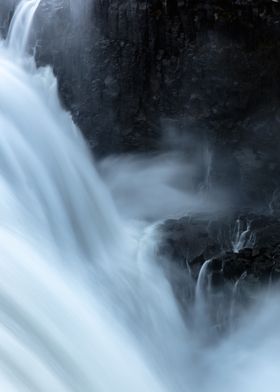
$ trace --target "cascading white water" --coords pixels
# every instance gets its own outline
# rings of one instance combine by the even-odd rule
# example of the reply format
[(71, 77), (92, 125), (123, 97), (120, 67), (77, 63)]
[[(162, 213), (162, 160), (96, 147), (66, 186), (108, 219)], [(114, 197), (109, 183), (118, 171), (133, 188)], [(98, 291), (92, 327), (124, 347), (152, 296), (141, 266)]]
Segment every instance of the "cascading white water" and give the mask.
[(24, 54), (27, 46), (33, 19), (35, 13), (38, 7), (41, 0), (27, 0), (21, 2), (17, 8), (12, 20), (11, 23), (7, 38), (7, 44), (9, 49), (14, 51), (14, 55), (18, 55), (20, 57)]
[[(2, 45), (0, 55), (0, 126), (1, 130), (0, 183), (1, 192), (0, 213), (1, 226), (0, 235), (1, 262), (0, 267), (1, 334), (0, 339), (0, 357), (3, 364), (0, 385), (7, 385), (8, 390), (60, 391), (69, 390), (77, 391), (146, 390), (165, 391), (164, 387), (156, 375), (152, 374), (134, 340), (112, 316), (116, 303), (111, 299), (121, 291), (128, 295), (125, 285), (135, 260), (137, 240), (129, 228), (125, 228), (115, 209), (114, 204), (95, 171), (92, 160), (85, 144), (68, 114), (61, 109), (56, 92), (56, 82), (49, 68), (37, 70), (32, 59), (14, 63), (14, 55), (18, 59), (25, 47), (38, 1), (23, 1), (16, 12), (6, 45)], [(82, 277), (89, 274), (93, 288), (88, 291), (86, 279), (82, 285), (77, 276)], [(97, 295), (106, 298), (107, 311), (101, 300), (96, 299)], [(133, 364), (133, 374), (127, 374), (127, 364)]]
[(209, 296), (209, 279), (210, 277), (208, 272), (208, 268), (212, 260), (210, 259), (204, 262), (200, 269), (195, 289), (195, 320), (196, 330), (200, 329), (204, 332), (205, 331), (204, 326), (206, 322), (207, 324), (208, 319), (207, 308), (207, 299)]
[[(55, 392), (74, 391), (87, 392), (215, 392), (248, 392), (279, 391), (280, 342), (278, 328), (280, 316), (277, 302), (271, 301), (262, 307), (263, 311), (251, 313), (251, 323), (245, 320), (243, 326), (233, 335), (211, 347), (201, 347), (199, 334), (187, 328), (182, 321), (168, 283), (155, 263), (154, 241), (155, 231), (153, 227), (143, 230), (121, 218), (110, 195), (95, 170), (91, 156), (80, 134), (68, 114), (63, 111), (58, 101), (56, 81), (49, 68), (36, 69), (34, 61), (25, 55), (30, 29), (39, 1), (23, 0), (16, 11), (7, 40), (0, 47), (0, 317), (0, 390), (4, 392), (14, 391)], [(204, 279), (205, 265), (200, 277), (199, 288)], [(202, 325), (206, 333), (209, 325)]]
[(234, 252), (237, 253), (241, 250), (245, 248), (253, 248), (255, 240), (254, 233), (255, 232), (251, 232), (251, 224), (250, 222), (246, 222), (246, 227), (242, 229), (242, 223), (240, 219), (238, 218), (235, 225), (234, 232), (234, 237), (232, 243), (232, 247)]

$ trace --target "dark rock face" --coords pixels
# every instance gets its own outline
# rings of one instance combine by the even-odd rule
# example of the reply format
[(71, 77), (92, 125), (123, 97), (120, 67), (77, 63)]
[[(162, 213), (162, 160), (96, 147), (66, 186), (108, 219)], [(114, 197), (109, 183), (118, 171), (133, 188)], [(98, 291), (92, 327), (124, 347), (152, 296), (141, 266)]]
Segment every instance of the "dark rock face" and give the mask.
[[(270, 105), (267, 110), (274, 120), (278, 102), (278, 89), (274, 82), (279, 79), (278, 61), (279, 57), (279, 8), (270, 1), (257, 3), (230, 1), (166, 1), (156, 0), (148, 2), (139, 0), (134, 2), (108, 0), (96, 3), (94, 14), (99, 27), (99, 31), (105, 56), (104, 60), (111, 58), (104, 70), (105, 92), (111, 102), (111, 106), (117, 106), (117, 121), (121, 130), (121, 140), (120, 147), (123, 151), (156, 147), (162, 126), (161, 120), (165, 118), (174, 119), (173, 127), (181, 129), (207, 127), (211, 135), (218, 143), (235, 145), (247, 137), (251, 138), (251, 132), (245, 132), (248, 127), (254, 127), (256, 120), (250, 117), (259, 112), (259, 107)], [(268, 112), (263, 117), (267, 119)]]
[(123, 152), (148, 152), (159, 149), (166, 138), (173, 140), (193, 134), (210, 144), (214, 154), (211, 182), (221, 184), (227, 182), (229, 170), (237, 173), (238, 181), (248, 200), (268, 201), (277, 186), (280, 173), (280, 164), (278, 153), (280, 146), (279, 128), (280, 34), (280, 7), (276, 1), (221, 1), (135, 0), (131, 1), (113, 0), (87, 0), (81, 23), (74, 22), (68, 3), (63, 0), (49, 18), (50, 0), (44, 0), (37, 18), (38, 27), (36, 56), (39, 64), (52, 64), (59, 81), (59, 88), (63, 103), (72, 113), (74, 118), (97, 153), (102, 155)]
[[(278, 185), (280, 166), (278, 151), (280, 147), (279, 127), (280, 35), (280, 7), (277, 2), (269, 0), (248, 1), (244, 0), (214, 0), (208, 1), (172, 0), (85, 0), (78, 16), (69, 1), (61, 0), (55, 2), (43, 0), (36, 18), (36, 58), (39, 65), (51, 64), (59, 82), (59, 91), (64, 105), (70, 111), (96, 153), (101, 155), (123, 152), (148, 152), (162, 148), (163, 139), (179, 140), (193, 133), (201, 140), (207, 141), (214, 153), (211, 181), (215, 184), (225, 184), (228, 180), (228, 172), (234, 172), (247, 201), (268, 202)], [(16, 1), (3, 0), (1, 6), (0, 29), (4, 36), (11, 14), (11, 7)]]
[(272, 275), (278, 276), (278, 271), (280, 267), (279, 248), (280, 250), (280, 219), (270, 216), (250, 214), (247, 215), (238, 217), (236, 220), (231, 218), (212, 221), (193, 218), (183, 218), (179, 220), (168, 220), (158, 228), (161, 238), (161, 242), (159, 248), (159, 253), (181, 268), (186, 268), (187, 263), (191, 270), (193, 278), (197, 280), (198, 274), (203, 264), (209, 259), (211, 259), (208, 269), (209, 272), (214, 271), (220, 271), (225, 280), (235, 281), (245, 274), (252, 275), (261, 282)]
[[(267, 290), (280, 283), (280, 219), (271, 216), (247, 214), (234, 218), (221, 219), (214, 221), (204, 220), (195, 218), (167, 221), (159, 227), (159, 234), (161, 239), (158, 250), (159, 254), (159, 259), (164, 266), (168, 278), (178, 299), (184, 314), (188, 314), (190, 303), (198, 301), (197, 290), (203, 291), (213, 323), (222, 329), (228, 326), (230, 317), (237, 316), (230, 313), (234, 303), (234, 312), (239, 312), (254, 301), (256, 294), (263, 290)], [(223, 320), (218, 319), (223, 314)]]

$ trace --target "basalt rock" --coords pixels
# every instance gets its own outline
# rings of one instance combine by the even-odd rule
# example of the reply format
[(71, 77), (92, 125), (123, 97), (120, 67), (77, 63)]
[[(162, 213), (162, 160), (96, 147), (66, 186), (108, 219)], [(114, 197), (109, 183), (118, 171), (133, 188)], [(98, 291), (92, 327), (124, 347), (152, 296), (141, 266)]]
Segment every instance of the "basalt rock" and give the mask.
[[(207, 303), (207, 317), (211, 319), (211, 324), (217, 328), (218, 333), (228, 329), (231, 323), (236, 321), (247, 308), (254, 303), (256, 296), (262, 291), (266, 292), (280, 283), (280, 221), (277, 217), (269, 215), (243, 214), (214, 220), (195, 218), (175, 220), (169, 220), (159, 226), (158, 230), (160, 239), (158, 249), (158, 258), (169, 280), (180, 305), (181, 310), (187, 321), (192, 318), (192, 307), (201, 306), (202, 297)], [(203, 277), (202, 272), (205, 267)]]
[(246, 281), (255, 281), (259, 289), (280, 280), (280, 220), (275, 217), (263, 215), (248, 214), (233, 218), (223, 219), (212, 221), (193, 218), (167, 221), (159, 227), (160, 241), (158, 252), (161, 259), (167, 261), (167, 265), (172, 263), (173, 269), (179, 269), (182, 274), (189, 274), (194, 282), (197, 282), (199, 274), (203, 265), (207, 260), (211, 260), (207, 268), (213, 287), (224, 286), (228, 284), (235, 285), (239, 280)]

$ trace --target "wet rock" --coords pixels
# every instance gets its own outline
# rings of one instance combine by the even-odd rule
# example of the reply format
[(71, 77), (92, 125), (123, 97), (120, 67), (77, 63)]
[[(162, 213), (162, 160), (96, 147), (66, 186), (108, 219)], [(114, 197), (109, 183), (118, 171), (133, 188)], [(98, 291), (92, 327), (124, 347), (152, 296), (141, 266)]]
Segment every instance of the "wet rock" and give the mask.
[[(209, 222), (192, 219), (188, 219), (175, 220), (169, 220), (159, 227), (162, 238), (160, 249), (160, 253), (168, 257), (177, 262), (186, 261), (191, 265), (200, 265), (207, 259), (213, 256), (221, 250), (220, 245), (217, 239), (209, 227)], [(169, 244), (169, 247), (166, 247), (165, 244)], [(176, 255), (172, 259), (172, 255)]]
[[(159, 248), (159, 253), (173, 263), (178, 264), (187, 262), (191, 270), (193, 278), (196, 280), (202, 266), (206, 260), (211, 259), (208, 270), (217, 280), (220, 273), (225, 280), (233, 283), (242, 277), (246, 280), (245, 275), (252, 276), (261, 283), (267, 283), (272, 274), (277, 276), (280, 265), (280, 222), (277, 218), (267, 215), (246, 214), (230, 220), (221, 219), (214, 222), (193, 219), (170, 220), (165, 223), (159, 228), (161, 235), (161, 242)], [(234, 239), (230, 240), (231, 237), (235, 235), (233, 228), (237, 223), (241, 234), (246, 230), (248, 237), (253, 235), (254, 239), (250, 247), (246, 247), (246, 241), (236, 253), (233, 249), (233, 245)], [(223, 232), (223, 237), (219, 234)], [(221, 230), (217, 230), (219, 226)]]
[[(267, 291), (274, 285), (280, 282), (280, 221), (275, 216), (247, 213), (219, 219), (212, 221), (193, 218), (177, 220), (170, 220), (160, 226), (159, 231), (161, 239), (158, 250), (163, 268), (167, 265), (172, 265), (172, 271), (167, 276), (179, 302), (182, 314), (187, 317), (192, 317), (190, 308), (192, 303), (197, 307), (197, 290), (203, 290), (203, 296), (206, 303), (211, 322), (219, 334), (228, 329), (232, 322), (236, 323), (241, 314), (253, 304), (258, 293), (263, 290)], [(233, 250), (235, 236), (234, 227), (238, 225), (241, 234), (248, 229), (248, 222), (251, 231), (255, 236), (255, 240), (251, 247), (242, 246), (237, 252)], [(201, 275), (202, 267), (209, 258), (203, 284)], [(214, 247), (209, 253), (209, 245)], [(174, 250), (178, 245), (179, 253)], [(172, 243), (168, 242), (171, 235)], [(197, 285), (200, 276), (200, 286)], [(169, 247), (164, 247), (167, 242)]]

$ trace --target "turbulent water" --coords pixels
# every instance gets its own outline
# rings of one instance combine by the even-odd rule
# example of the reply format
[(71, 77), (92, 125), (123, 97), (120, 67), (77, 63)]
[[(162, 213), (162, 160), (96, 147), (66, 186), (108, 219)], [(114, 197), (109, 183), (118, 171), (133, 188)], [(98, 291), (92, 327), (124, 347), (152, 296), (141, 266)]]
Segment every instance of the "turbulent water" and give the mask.
[[(26, 54), (32, 22), (39, 4), (39, 0), (26, 0), (19, 3), (6, 41), (2, 41), (0, 49), (0, 333), (0, 391), (37, 391), (126, 392), (181, 392), (247, 392), (280, 391), (280, 336), (279, 331), (280, 311), (276, 296), (269, 295), (257, 310), (252, 310), (234, 332), (211, 344), (211, 327), (201, 313), (205, 306), (202, 274), (196, 291), (197, 301), (192, 317), (200, 322), (200, 327), (194, 331), (183, 322), (171, 289), (156, 261), (155, 253), (156, 233), (154, 224), (146, 227), (143, 206), (147, 206), (150, 217), (157, 203), (134, 201), (133, 208), (129, 208), (129, 198), (122, 198), (118, 211), (111, 195), (96, 172), (93, 161), (85, 143), (70, 117), (60, 106), (55, 78), (49, 68), (37, 69), (33, 60)], [(153, 183), (156, 188), (147, 199), (162, 194), (183, 208), (182, 194), (164, 185), (169, 159), (165, 167), (154, 161), (152, 167), (147, 163), (139, 187)], [(125, 183), (133, 180), (140, 171), (119, 166), (124, 176), (114, 177), (113, 195), (119, 194)], [(187, 194), (187, 209), (197, 209), (202, 205)], [(164, 206), (162, 204), (153, 217), (163, 217)], [(176, 162), (168, 172), (168, 177), (173, 176), (178, 167)], [(134, 181), (132, 196), (136, 193), (137, 186)], [(147, 181), (148, 177), (157, 178), (157, 182)], [(172, 209), (168, 209), (167, 214), (172, 214)]]

